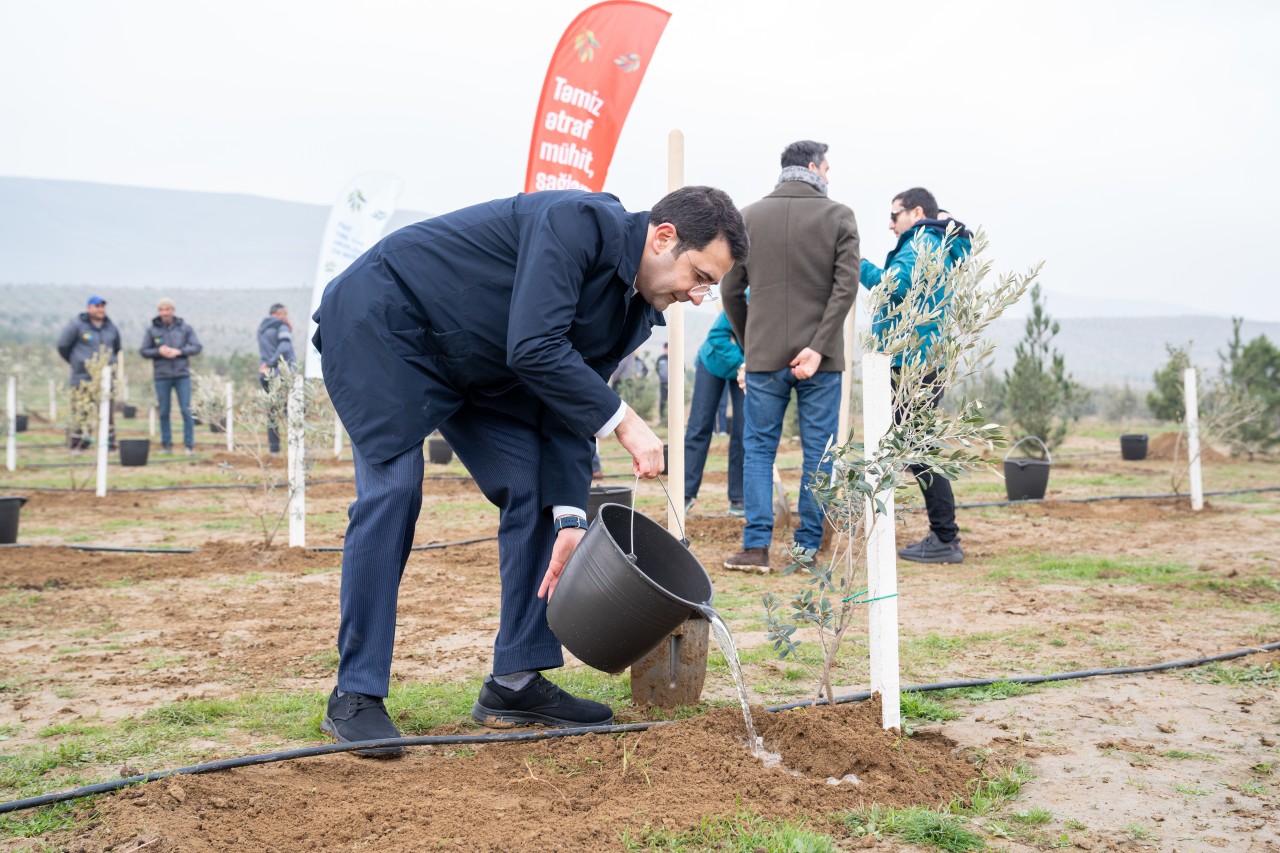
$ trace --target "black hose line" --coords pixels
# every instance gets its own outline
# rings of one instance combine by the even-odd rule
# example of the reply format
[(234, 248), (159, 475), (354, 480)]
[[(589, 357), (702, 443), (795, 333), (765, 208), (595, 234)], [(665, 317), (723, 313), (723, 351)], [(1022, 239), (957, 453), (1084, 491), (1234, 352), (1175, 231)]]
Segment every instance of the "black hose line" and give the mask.
[[(1085, 503), (1114, 500), (1160, 500), (1188, 498), (1190, 495), (1175, 493), (1160, 494), (1105, 495), (1076, 498), (1054, 498), (975, 502), (956, 504), (956, 508), (973, 508), (1051, 503)], [(1280, 486), (1269, 486), (1226, 490), (1207, 491), (1203, 492), (1204, 497), (1227, 496), (1241, 494), (1280, 491)]]
[[(639, 723), (472, 735), (420, 736), (342, 743), (233, 758), (103, 782), (55, 793), (0, 803), (0, 814), (45, 806), (93, 795), (112, 792), (131, 785), (150, 782), (176, 775), (191, 775), (310, 757), (377, 748), (534, 741), (591, 734), (616, 734), (642, 731), (679, 721), (652, 721)], [(1278, 642), (1208, 657), (1141, 666), (1086, 670), (1050, 675), (1010, 677), (969, 681), (952, 681), (902, 687), (901, 692), (920, 692), (986, 686), (1001, 683), (1035, 684), (1107, 675), (1123, 675), (1197, 666), (1279, 649)], [(764, 708), (768, 713), (829, 704), (826, 700), (811, 700)], [(870, 691), (836, 697), (835, 704), (863, 701), (871, 698)]]

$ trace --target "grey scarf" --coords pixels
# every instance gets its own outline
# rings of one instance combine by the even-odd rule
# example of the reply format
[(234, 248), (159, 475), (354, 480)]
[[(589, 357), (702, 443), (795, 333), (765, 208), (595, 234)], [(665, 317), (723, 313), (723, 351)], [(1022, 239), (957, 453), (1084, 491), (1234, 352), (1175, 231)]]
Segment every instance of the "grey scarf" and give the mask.
[(806, 167), (796, 166), (789, 166), (782, 169), (777, 186), (790, 181), (798, 181), (810, 184), (826, 197), (828, 190), (828, 184), (818, 175)]

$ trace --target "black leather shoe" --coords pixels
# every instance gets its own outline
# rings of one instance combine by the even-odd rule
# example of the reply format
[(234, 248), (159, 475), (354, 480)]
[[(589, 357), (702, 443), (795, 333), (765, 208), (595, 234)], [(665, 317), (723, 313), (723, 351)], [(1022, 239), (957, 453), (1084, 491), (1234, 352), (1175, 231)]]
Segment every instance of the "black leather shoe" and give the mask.
[[(363, 694), (349, 692), (339, 696), (336, 687), (328, 699), (326, 714), (321, 725), (322, 730), (342, 743), (399, 738), (401, 734), (389, 717), (382, 698)], [(357, 755), (375, 757), (393, 757), (403, 755), (404, 749), (399, 746), (385, 747), (353, 751)]]
[(560, 728), (607, 725), (613, 722), (612, 709), (605, 704), (572, 696), (538, 673), (526, 687), (517, 691), (503, 687), (490, 676), (486, 677), (472, 711), (472, 719), (484, 725), (503, 728), (520, 725), (537, 724)]

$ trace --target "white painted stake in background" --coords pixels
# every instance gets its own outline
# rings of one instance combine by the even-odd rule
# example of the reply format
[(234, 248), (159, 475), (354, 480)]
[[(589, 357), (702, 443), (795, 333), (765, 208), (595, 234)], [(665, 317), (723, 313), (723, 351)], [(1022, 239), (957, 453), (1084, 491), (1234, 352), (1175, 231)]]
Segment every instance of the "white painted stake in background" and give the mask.
[(234, 451), (234, 392), (233, 383), (229, 381), (225, 383), (225, 422), (226, 449), (229, 454)]
[[(667, 408), (668, 424), (668, 469), (665, 475), (669, 497), (667, 528), (675, 536), (684, 526), (685, 432), (685, 373), (684, 369), (685, 325), (684, 306), (678, 302), (672, 304), (665, 313), (668, 326), (668, 400)], [(668, 156), (668, 193), (684, 186), (684, 137), (680, 130), (672, 130), (669, 135)]]
[(156, 407), (153, 405), (149, 407), (148, 414), (148, 436), (152, 438), (156, 437), (157, 427), (157, 412)]
[(1184, 373), (1184, 394), (1186, 410), (1186, 420), (1191, 498), (1191, 504), (1194, 511), (1201, 511), (1204, 506), (1201, 472), (1201, 455), (1198, 428), (1198, 406), (1196, 368), (1185, 368)]
[(16, 377), (10, 376), (7, 383), (6, 404), (7, 437), (6, 442), (6, 469), (10, 472), (16, 471), (16, 428), (17, 402), (17, 382)]
[(49, 416), (51, 425), (56, 427), (57, 421), (56, 383), (56, 381), (50, 378), (49, 383)]
[(101, 383), (101, 397), (99, 409), (99, 420), (97, 436), (97, 473), (96, 496), (100, 498), (107, 495), (107, 470), (108, 448), (110, 441), (110, 427), (112, 380), (112, 369), (109, 365), (103, 368)]
[(287, 457), (289, 493), (289, 531), (290, 547), (306, 547), (305, 514), (305, 450), (303, 413), (304, 405), (304, 378), (299, 372), (295, 377), (287, 402), (287, 414), (288, 434)]
[(339, 416), (335, 410), (334, 421), (334, 439), (333, 450), (335, 459), (341, 459), (343, 448), (343, 427)]
[[(868, 537), (867, 548), (867, 599), (872, 600), (868, 607), (871, 690), (882, 695), (882, 724), (885, 729), (901, 727), (897, 584), (896, 577), (895, 516), (893, 490), (878, 491), (876, 497), (884, 504), (886, 515), (876, 515), (874, 502), (868, 498), (866, 512)], [(893, 405), (890, 376), (891, 358), (881, 353), (869, 353), (862, 356), (864, 439), (867, 457), (874, 458), (879, 452), (880, 441), (891, 427)]]
[(851, 404), (855, 326), (855, 311), (850, 310), (845, 322), (843, 332), (843, 341), (845, 357), (844, 369), (841, 378), (841, 389), (840, 406), (838, 418), (838, 429), (835, 440), (837, 445), (850, 441)]
[(115, 369), (118, 376), (121, 393), (122, 402), (128, 402), (129, 398), (129, 391), (127, 378), (127, 374), (125, 370), (125, 350), (122, 349), (117, 355), (117, 364)]

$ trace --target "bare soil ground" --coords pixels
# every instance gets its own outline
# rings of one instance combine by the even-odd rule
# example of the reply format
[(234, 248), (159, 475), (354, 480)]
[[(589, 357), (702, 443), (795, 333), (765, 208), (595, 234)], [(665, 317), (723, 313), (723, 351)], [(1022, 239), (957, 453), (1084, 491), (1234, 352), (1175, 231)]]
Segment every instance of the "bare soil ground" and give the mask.
[[(909, 739), (880, 729), (876, 703), (756, 716), (762, 734), (790, 770), (765, 767), (742, 747), (742, 719), (732, 707), (635, 735), (413, 750), (402, 760), (376, 762), (343, 755), (170, 780), (95, 799), (80, 830), (37, 842), (66, 850), (380, 849), (617, 850), (648, 827), (680, 831), (711, 815), (808, 816), (847, 846), (918, 849), (895, 839), (853, 838), (823, 817), (871, 804), (937, 806), (969, 793), (980, 770), (1026, 763), (1034, 775), (1011, 810), (1042, 807), (1050, 821), (1029, 829), (1004, 813), (976, 817), (973, 825), (1009, 849), (1280, 851), (1280, 712), (1275, 691), (1280, 655), (1245, 657), (1220, 669), (1073, 680), (996, 701), (953, 699), (960, 719), (919, 727)], [(57, 723), (122, 721), (179, 698), (232, 697), (254, 690), (326, 691), (332, 684), (340, 553), (262, 547), (252, 496), (225, 492), (120, 492), (98, 501), (91, 493), (35, 492), (22, 517), (25, 547), (0, 549), (0, 732), (0, 759), (47, 741), (40, 732)], [(1280, 641), (1280, 493), (1214, 499), (1198, 514), (1183, 500), (1032, 504), (961, 510), (965, 563), (955, 566), (900, 565), (903, 684), (1057, 672), (1184, 659)], [(394, 678), (443, 683), (487, 673), (497, 618), (496, 544), (480, 543), (414, 552), (402, 584)], [(687, 525), (692, 547), (715, 581), (718, 602), (743, 650), (754, 702), (765, 705), (807, 698), (816, 682), (767, 654), (760, 593), (792, 594), (801, 587), (796, 576), (736, 574), (719, 566), (740, 544), (741, 520), (723, 516), (723, 473), (711, 472)], [(1054, 468), (1051, 497), (1169, 491), (1170, 465), (1159, 460), (1123, 462), (1084, 439)], [(418, 544), (493, 534), (497, 515), (455, 468), (429, 472)], [(339, 546), (353, 485), (337, 483), (309, 488), (310, 544)], [(1222, 460), (1206, 471), (1206, 488), (1278, 484), (1280, 465), (1264, 461), (1246, 466)], [(198, 547), (194, 554), (124, 554), (52, 548), (73, 534), (96, 545)], [(866, 662), (857, 641), (845, 653), (840, 693), (866, 689)], [(734, 696), (724, 667), (712, 666), (703, 698), (726, 705)], [(980, 477), (957, 488), (960, 502), (993, 500), (995, 477)], [(252, 744), (224, 742), (193, 747), (200, 761), (245, 753)], [(904, 515), (900, 545), (924, 535), (923, 514)], [(660, 489), (643, 487), (640, 508), (663, 518)], [(620, 721), (651, 719), (650, 708), (616, 708)], [(612, 482), (626, 482), (621, 462), (606, 462)], [(24, 849), (33, 842), (10, 838), (0, 850)], [(96, 778), (111, 778), (125, 768), (102, 767)], [(827, 784), (849, 772), (860, 784)], [(315, 476), (342, 476), (336, 463)], [(212, 462), (174, 466), (193, 473)], [(462, 719), (451, 731), (475, 731)]]

